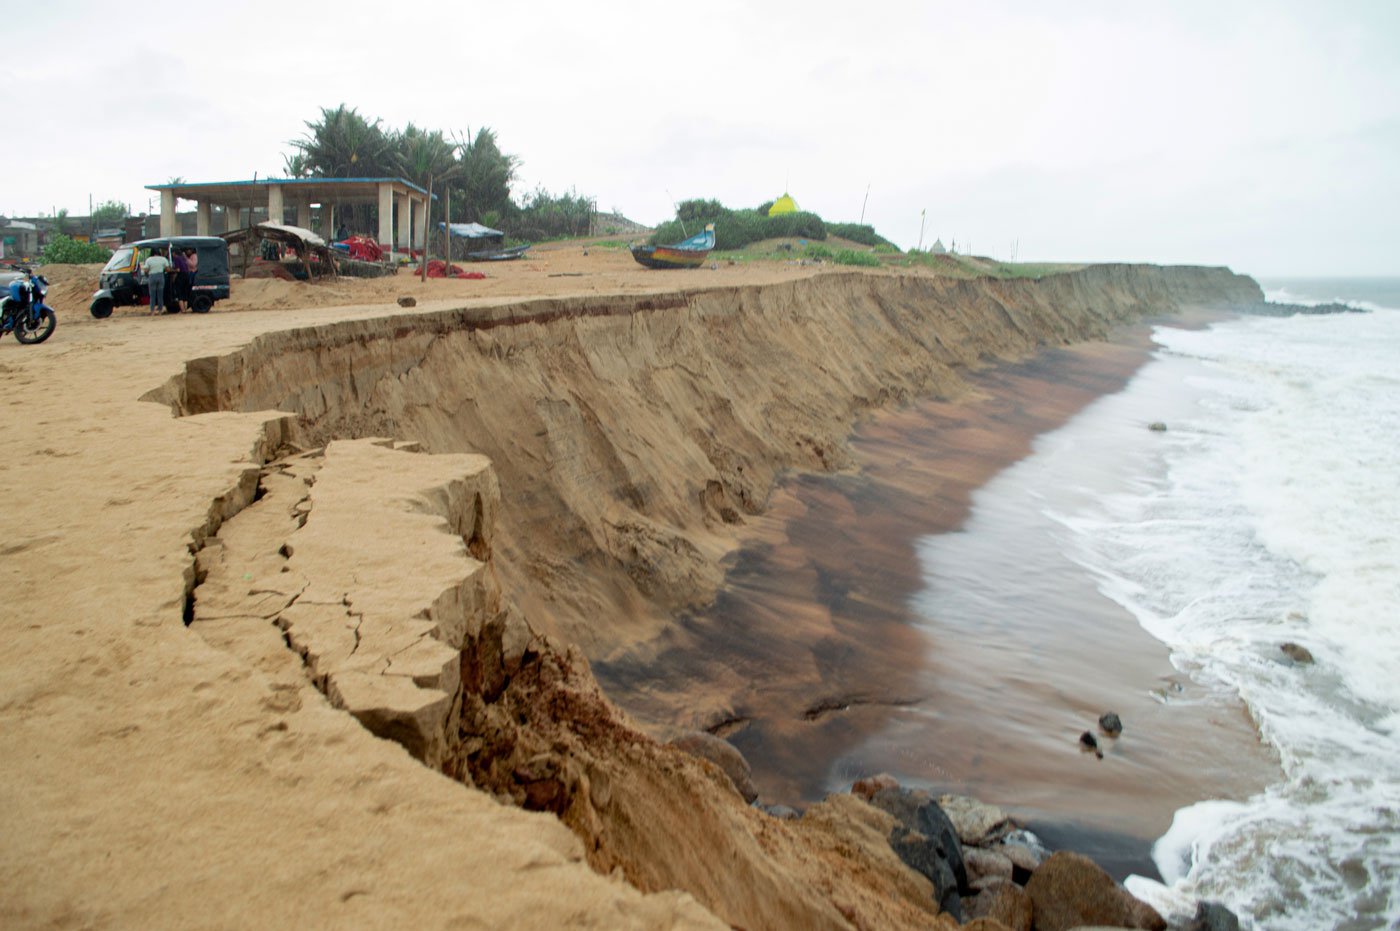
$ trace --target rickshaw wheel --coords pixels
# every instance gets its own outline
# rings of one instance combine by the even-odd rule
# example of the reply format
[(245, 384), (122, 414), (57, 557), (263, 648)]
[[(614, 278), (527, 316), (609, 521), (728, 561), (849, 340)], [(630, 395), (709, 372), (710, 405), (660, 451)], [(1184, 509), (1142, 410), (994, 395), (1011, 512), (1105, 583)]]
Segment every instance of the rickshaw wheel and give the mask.
[(193, 297), (189, 304), (190, 310), (196, 313), (207, 313), (212, 307), (214, 302), (212, 298), (204, 293)]
[(99, 319), (104, 319), (110, 317), (113, 311), (114, 303), (112, 299), (108, 298), (105, 298), (94, 301), (90, 308), (90, 312), (93, 317)]

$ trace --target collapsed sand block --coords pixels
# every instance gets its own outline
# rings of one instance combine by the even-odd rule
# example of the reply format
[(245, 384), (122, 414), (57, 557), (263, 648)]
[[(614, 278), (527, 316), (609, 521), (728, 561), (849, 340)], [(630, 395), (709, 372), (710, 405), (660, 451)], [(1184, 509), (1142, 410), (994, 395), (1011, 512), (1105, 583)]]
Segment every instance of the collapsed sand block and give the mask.
[(443, 728), (453, 704), (452, 696), (440, 691), (418, 687), (407, 678), (350, 672), (333, 675), (328, 682), (327, 695), (333, 705), (349, 712), (369, 731), (379, 737), (399, 743), (412, 755), (431, 767), (439, 767), (448, 754)]
[[(391, 440), (371, 439), (330, 443), (308, 489), (304, 521), (281, 548), (292, 574), (310, 580), (296, 599), (275, 617), (289, 644), (302, 655), (315, 682), (337, 707), (346, 709), (374, 734), (400, 743), (424, 763), (437, 769), (456, 754), (461, 704), (462, 651), (500, 611), (500, 597), (486, 564), (471, 553), (489, 554), (499, 492), (487, 459), (480, 456), (422, 456), (397, 447)], [(509, 629), (511, 648), (522, 653), (529, 636), (512, 625)]]

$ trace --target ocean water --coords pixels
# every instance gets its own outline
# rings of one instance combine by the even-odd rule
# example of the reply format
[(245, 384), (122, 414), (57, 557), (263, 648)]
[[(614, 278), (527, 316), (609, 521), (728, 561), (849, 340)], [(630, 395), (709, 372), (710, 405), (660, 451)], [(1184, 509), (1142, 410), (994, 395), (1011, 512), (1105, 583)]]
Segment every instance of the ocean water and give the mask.
[[(1189, 909), (1196, 898), (1222, 902), (1238, 914), (1247, 928), (1288, 930), (1400, 928), (1400, 279), (1262, 281), (1270, 300), (1298, 303), (1348, 302), (1368, 313), (1229, 320), (1197, 331), (1160, 327), (1153, 334), (1159, 350), (1119, 399), (1129, 403), (1140, 385), (1177, 386), (1167, 431), (1108, 461), (1120, 477), (1044, 502), (1043, 514), (1062, 528), (1057, 542), (1102, 594), (1121, 605), (1170, 650), (1172, 664), (1195, 684), (1236, 692), (1280, 762), (1280, 779), (1244, 801), (1206, 800), (1181, 808), (1152, 852), (1163, 882), (1132, 877), (1128, 887), (1168, 912)], [(1307, 648), (1315, 662), (1295, 664), (1280, 648), (1287, 642)], [(1035, 455), (1053, 455), (1057, 441), (1052, 435)]]

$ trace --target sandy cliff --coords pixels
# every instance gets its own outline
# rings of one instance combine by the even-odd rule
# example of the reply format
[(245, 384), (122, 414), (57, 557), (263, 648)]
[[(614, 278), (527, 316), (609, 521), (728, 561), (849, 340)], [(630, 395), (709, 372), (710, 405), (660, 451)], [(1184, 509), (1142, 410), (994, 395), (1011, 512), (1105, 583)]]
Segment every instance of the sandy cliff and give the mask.
[[(1256, 301), (1254, 283), (1222, 270), (1103, 266), (1032, 283), (836, 273), (775, 284), (630, 296), (575, 296), (386, 316), (371, 309), (300, 319), (172, 321), (156, 346), (81, 330), (47, 355), (4, 360), (6, 388), (60, 387), (65, 396), (0, 423), (12, 479), (44, 466), (50, 494), (5, 507), (5, 686), (0, 706), (6, 821), (4, 918), (12, 925), (449, 924), (468, 917), (487, 926), (708, 927), (873, 927), (927, 927), (933, 910), (926, 882), (900, 865), (884, 844), (889, 818), (844, 798), (787, 825), (747, 808), (718, 769), (652, 741), (601, 695), (585, 657), (643, 656), (673, 630), (674, 613), (712, 598), (748, 516), (760, 512), (783, 469), (843, 467), (845, 434), (861, 412), (921, 394), (960, 391), (959, 368), (1101, 334), (1116, 321), (1189, 303)], [(131, 321), (137, 337), (163, 321)]]
[(789, 468), (832, 470), (845, 465), (844, 437), (861, 412), (920, 395), (957, 393), (959, 369), (983, 360), (1021, 356), (1041, 346), (1098, 337), (1116, 322), (1189, 304), (1258, 300), (1257, 285), (1224, 269), (1098, 266), (1041, 280), (959, 280), (839, 274), (762, 287), (709, 289), (658, 296), (550, 300), (417, 316), (413, 322), (366, 321), (267, 335), (239, 353), (191, 361), (184, 374), (153, 395), (184, 411), (277, 409), (296, 412), (298, 442), (315, 447), (329, 438), (377, 435), (413, 439), (432, 452), (477, 452), (491, 459), (508, 503), (497, 556), (506, 587), (536, 624), (598, 658), (640, 647), (660, 634), (676, 611), (708, 601), (722, 578), (717, 559), (733, 547), (736, 526), (763, 509), (776, 475)]

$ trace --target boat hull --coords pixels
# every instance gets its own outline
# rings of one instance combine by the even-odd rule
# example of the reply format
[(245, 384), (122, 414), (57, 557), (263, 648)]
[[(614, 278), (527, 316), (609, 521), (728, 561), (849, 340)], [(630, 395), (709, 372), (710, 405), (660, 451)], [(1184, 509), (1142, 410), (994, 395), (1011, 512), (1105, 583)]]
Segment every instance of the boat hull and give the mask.
[(497, 261), (508, 261), (523, 258), (530, 247), (529, 244), (496, 250), (486, 250), (467, 253), (465, 257), (468, 261), (474, 262)]
[(634, 246), (631, 250), (634, 258), (637, 262), (649, 268), (662, 269), (698, 268), (709, 255), (709, 251), (682, 250), (665, 246)]

